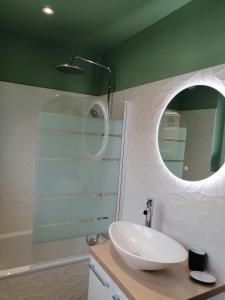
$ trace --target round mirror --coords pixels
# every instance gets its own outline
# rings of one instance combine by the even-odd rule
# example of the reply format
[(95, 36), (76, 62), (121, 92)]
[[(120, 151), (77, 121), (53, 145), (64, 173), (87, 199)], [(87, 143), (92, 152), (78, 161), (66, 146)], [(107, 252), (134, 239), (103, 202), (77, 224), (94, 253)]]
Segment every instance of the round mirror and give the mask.
[(100, 103), (94, 103), (89, 107), (86, 120), (85, 131), (85, 144), (88, 155), (89, 155), (93, 157), (99, 157), (103, 152), (104, 151), (107, 139), (108, 130), (107, 123), (107, 115), (105, 111), (104, 106)]
[(218, 170), (224, 164), (225, 150), (224, 128), (225, 120), (225, 103), (224, 96), (216, 90), (208, 86), (197, 85), (184, 89), (171, 100), (163, 113), (160, 123), (158, 137), (159, 149), (163, 160), (167, 168), (176, 176), (185, 180), (192, 181), (196, 181), (204, 179), (208, 177)]

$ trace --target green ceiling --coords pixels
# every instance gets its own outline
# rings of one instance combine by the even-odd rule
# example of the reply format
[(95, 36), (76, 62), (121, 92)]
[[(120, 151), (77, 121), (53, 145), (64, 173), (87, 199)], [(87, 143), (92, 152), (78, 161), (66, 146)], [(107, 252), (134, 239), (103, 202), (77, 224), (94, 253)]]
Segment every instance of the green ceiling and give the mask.
[[(105, 50), (114, 46), (133, 35), (148, 27), (191, 1), (192, 0), (95, 0), (15, 0), (0, 0), (0, 28), (9, 30), (50, 40), (88, 48), (94, 50)], [(41, 8), (45, 5), (50, 5), (57, 13), (53, 16), (46, 16), (41, 13)]]

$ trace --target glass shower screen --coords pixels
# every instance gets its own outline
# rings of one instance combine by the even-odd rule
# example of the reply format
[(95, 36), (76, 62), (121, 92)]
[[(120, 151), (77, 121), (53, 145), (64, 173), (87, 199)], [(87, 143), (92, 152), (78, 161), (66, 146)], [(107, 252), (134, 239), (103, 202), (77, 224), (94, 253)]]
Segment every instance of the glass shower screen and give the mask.
[[(123, 121), (120, 119), (115, 119), (105, 122), (104, 117), (100, 118), (94, 112), (88, 113), (86, 108), (85, 101), (80, 101), (73, 97), (69, 98), (64, 96), (54, 98), (44, 107), (39, 118), (37, 151), (36, 170), (36, 197), (34, 213), (33, 238), (33, 244), (38, 243), (84, 236), (94, 234), (107, 232), (109, 224), (113, 222), (116, 218), (118, 195)], [(87, 144), (89, 149), (95, 149), (99, 142), (103, 137), (105, 142), (103, 151), (101, 151), (101, 155), (91, 155), (87, 150)]]

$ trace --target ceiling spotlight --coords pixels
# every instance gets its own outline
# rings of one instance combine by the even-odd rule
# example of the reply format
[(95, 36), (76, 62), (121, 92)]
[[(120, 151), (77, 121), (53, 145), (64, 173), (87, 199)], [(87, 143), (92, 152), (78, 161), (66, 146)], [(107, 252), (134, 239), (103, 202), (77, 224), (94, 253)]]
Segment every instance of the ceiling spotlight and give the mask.
[(55, 11), (51, 8), (48, 6), (46, 6), (42, 8), (42, 12), (47, 15), (54, 15), (55, 13)]

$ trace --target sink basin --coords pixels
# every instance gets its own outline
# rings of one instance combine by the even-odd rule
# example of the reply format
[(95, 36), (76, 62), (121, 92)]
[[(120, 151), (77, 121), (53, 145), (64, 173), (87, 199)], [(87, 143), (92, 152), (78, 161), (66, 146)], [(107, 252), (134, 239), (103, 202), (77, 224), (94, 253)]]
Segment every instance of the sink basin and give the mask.
[(156, 230), (143, 226), (131, 223), (120, 221), (111, 224), (109, 228), (109, 234), (113, 245), (118, 253), (126, 263), (133, 268), (141, 270), (158, 270), (166, 268), (171, 265), (179, 263), (185, 261), (187, 258), (187, 252), (183, 246), (173, 239), (166, 235)]

